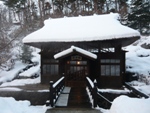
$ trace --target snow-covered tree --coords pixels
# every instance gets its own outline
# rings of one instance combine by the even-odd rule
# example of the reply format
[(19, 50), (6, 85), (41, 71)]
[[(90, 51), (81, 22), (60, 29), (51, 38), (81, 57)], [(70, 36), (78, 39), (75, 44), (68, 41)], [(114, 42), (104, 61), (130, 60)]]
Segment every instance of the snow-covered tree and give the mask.
[(128, 25), (133, 28), (138, 30), (143, 34), (150, 34), (150, 1), (148, 0), (132, 0), (131, 3), (130, 8), (131, 6), (130, 10), (131, 9), (128, 15)]
[(0, 5), (0, 69), (2, 69), (6, 67), (6, 65), (4, 65), (11, 57), (10, 50), (12, 46), (11, 39), (9, 35), (8, 30), (11, 26), (12, 24), (12, 20), (11, 16), (9, 12), (9, 9), (6, 7), (2, 7), (4, 6)]
[(29, 62), (30, 62), (32, 57), (34, 57), (32, 55), (32, 51), (31, 47), (26, 45), (22, 45), (21, 50), (22, 51), (20, 55), (20, 60), (21, 58), (22, 62), (26, 62), (24, 63)]

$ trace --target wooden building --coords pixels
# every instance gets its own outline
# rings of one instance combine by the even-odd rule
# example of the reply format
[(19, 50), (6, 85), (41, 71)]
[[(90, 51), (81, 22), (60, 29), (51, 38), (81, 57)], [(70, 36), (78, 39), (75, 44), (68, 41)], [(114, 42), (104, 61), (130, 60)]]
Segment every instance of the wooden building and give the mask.
[(82, 16), (76, 17), (67, 17), (55, 19), (49, 19), (44, 22), (45, 26), (39, 30), (29, 35), (23, 39), (24, 43), (41, 49), (40, 56), (41, 54), (41, 83), (45, 83), (47, 84), (51, 81), (57, 81), (60, 77), (65, 76), (65, 85), (73, 87), (74, 86), (86, 86), (85, 79), (86, 75), (87, 76), (94, 80), (96, 79), (98, 83), (98, 87), (102, 88), (109, 87), (114, 87), (116, 88), (121, 87), (125, 80), (125, 55), (126, 51), (122, 50), (122, 47), (130, 44), (140, 38), (140, 33), (128, 27), (122, 25), (119, 21), (119, 14), (115, 14), (111, 13), (112, 14), (98, 15), (89, 16), (81, 17)]

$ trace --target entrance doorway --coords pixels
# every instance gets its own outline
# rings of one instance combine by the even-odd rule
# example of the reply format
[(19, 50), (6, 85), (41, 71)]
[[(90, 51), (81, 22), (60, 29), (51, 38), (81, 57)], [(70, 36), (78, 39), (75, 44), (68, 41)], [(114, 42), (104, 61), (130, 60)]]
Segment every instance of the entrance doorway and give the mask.
[(88, 61), (84, 60), (86, 61), (79, 61), (81, 60), (74, 61), (68, 60), (66, 63), (66, 86), (73, 87), (85, 87), (86, 85), (85, 77), (88, 76), (89, 72), (88, 65)]

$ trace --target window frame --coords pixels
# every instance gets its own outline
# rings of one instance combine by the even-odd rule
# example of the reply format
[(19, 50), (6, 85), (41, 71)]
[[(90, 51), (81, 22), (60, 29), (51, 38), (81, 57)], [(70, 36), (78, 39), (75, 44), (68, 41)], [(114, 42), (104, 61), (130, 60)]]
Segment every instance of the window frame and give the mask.
[(100, 59), (100, 75), (103, 76), (120, 76), (121, 75), (120, 71), (121, 73), (121, 63), (120, 59)]
[(51, 76), (55, 75), (59, 75), (59, 60), (51, 59), (43, 59), (42, 62), (42, 74), (45, 75), (53, 75)]

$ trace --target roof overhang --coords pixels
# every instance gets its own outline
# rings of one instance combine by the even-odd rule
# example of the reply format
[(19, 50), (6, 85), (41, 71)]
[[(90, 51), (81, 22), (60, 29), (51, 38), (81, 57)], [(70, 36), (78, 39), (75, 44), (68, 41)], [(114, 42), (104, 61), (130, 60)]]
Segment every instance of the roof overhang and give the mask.
[(54, 55), (54, 58), (57, 59), (63, 58), (72, 54), (73, 53), (78, 53), (88, 57), (88, 58), (93, 59), (97, 59), (97, 55), (83, 49), (78, 47), (72, 46), (70, 48), (60, 52)]
[(78, 47), (82, 47), (80, 46), (83, 45), (86, 47), (91, 48), (97, 48), (102, 47), (106, 48), (113, 47), (121, 46), (123, 47), (127, 46), (131, 44), (137, 40), (140, 39), (140, 36), (135, 36), (137, 37), (131, 37), (133, 38), (129, 37), (121, 38), (104, 40), (90, 41), (85, 41), (73, 42), (75, 41), (69, 42), (37, 42), (39, 43), (35, 42), (25, 43), (25, 44), (35, 47), (42, 49), (42, 48), (46, 48), (50, 49), (52, 48), (53, 50), (57, 49), (57, 50), (66, 47), (64, 48), (68, 48), (73, 45)]
[(54, 47), (53, 45), (58, 46), (64, 45), (61, 47), (69, 45), (68, 46), (74, 45), (78, 47), (82, 47), (79, 45), (84, 43), (87, 45), (92, 45), (89, 43), (93, 43), (94, 47), (96, 43), (96, 45), (106, 47), (122, 45), (120, 46), (126, 46), (132, 43), (140, 37), (140, 33), (138, 31), (123, 25), (119, 22), (119, 14), (115, 13), (111, 13), (111, 14), (98, 15), (73, 17), (66, 17), (62, 18), (52, 19), (45, 20), (44, 24), (45, 24), (42, 28), (30, 34), (23, 39), (23, 43), (36, 47), (40, 48), (44, 48), (49, 46), (49, 48)]

